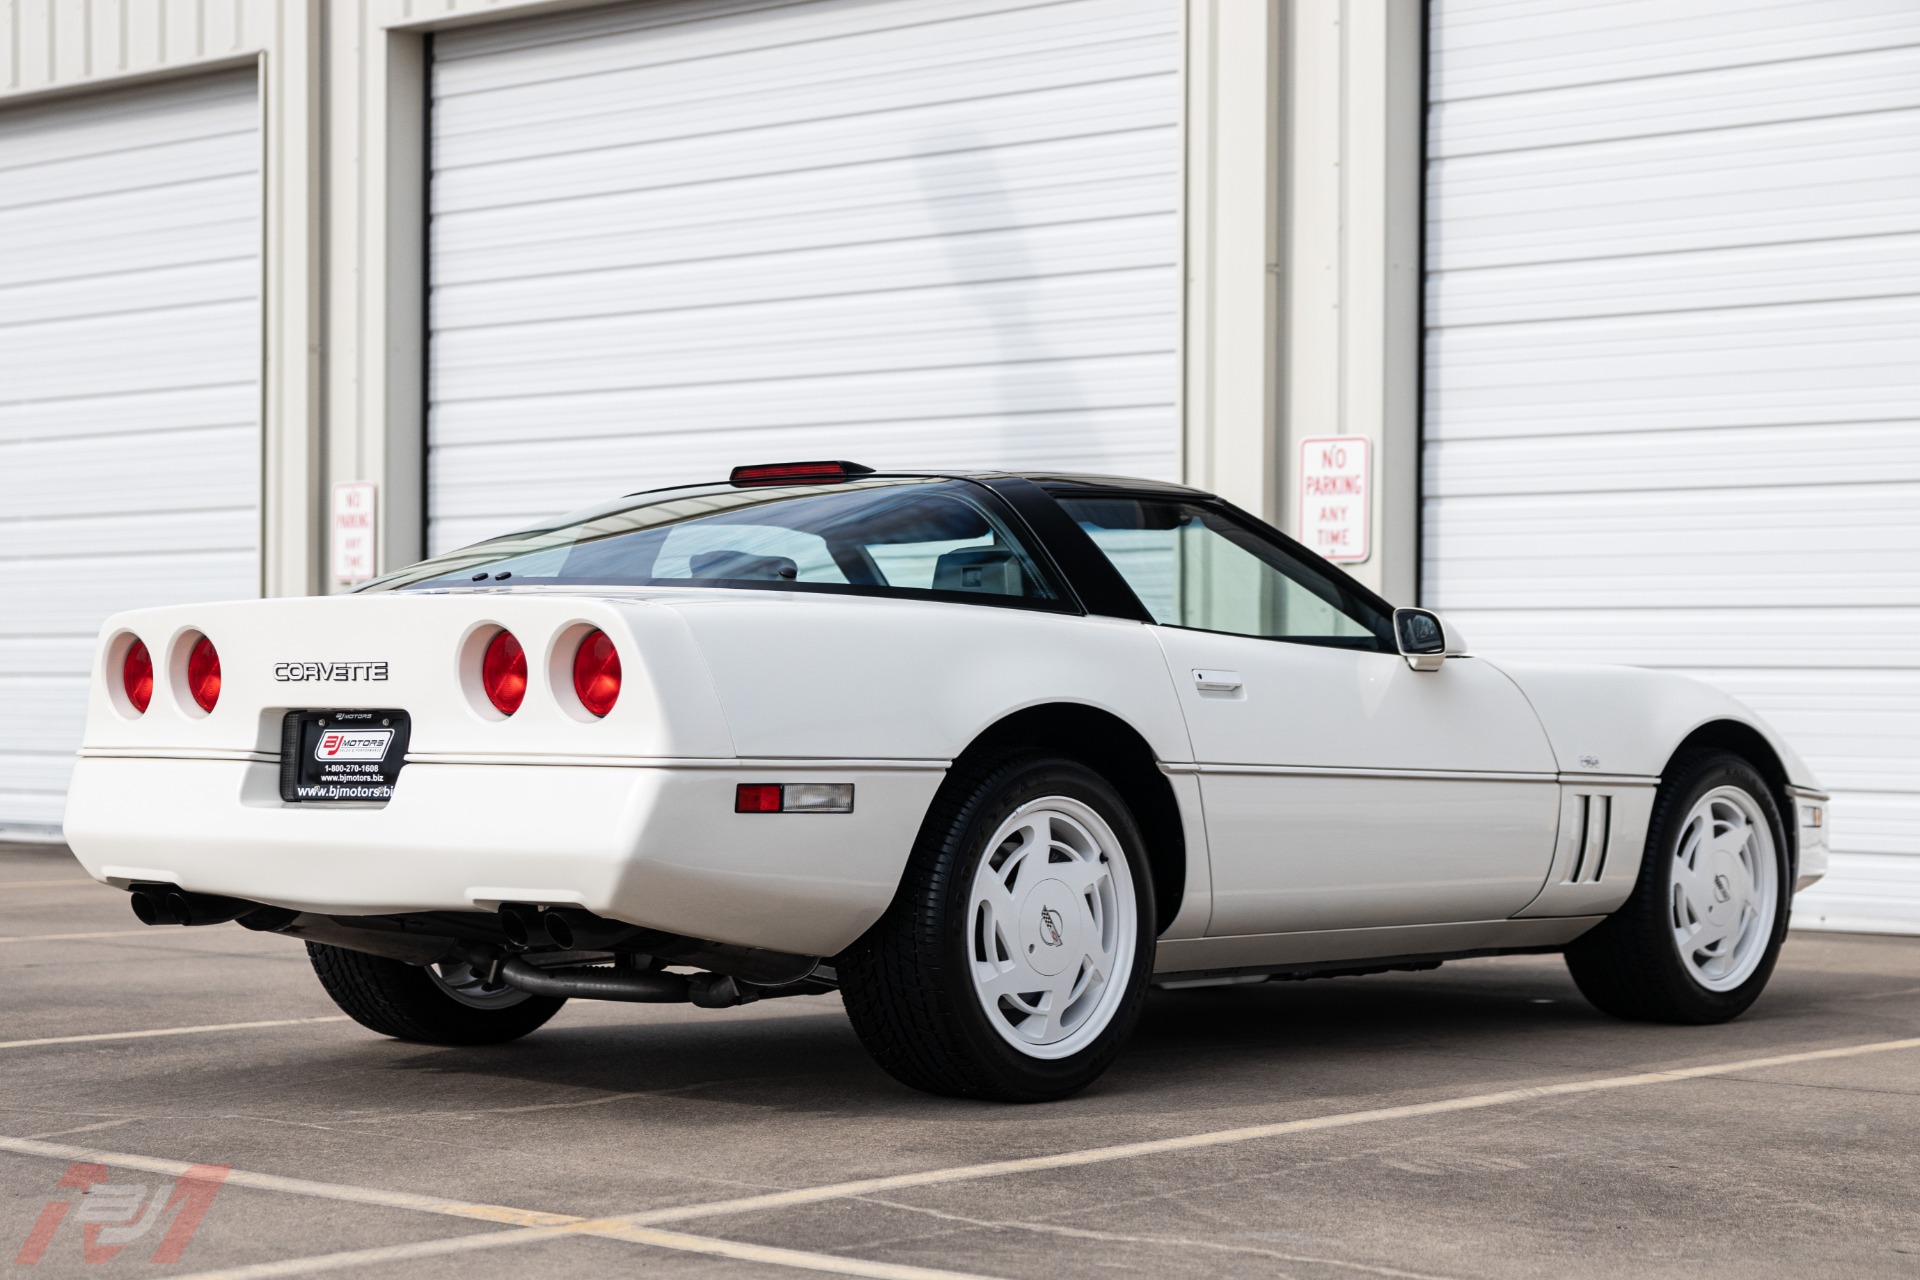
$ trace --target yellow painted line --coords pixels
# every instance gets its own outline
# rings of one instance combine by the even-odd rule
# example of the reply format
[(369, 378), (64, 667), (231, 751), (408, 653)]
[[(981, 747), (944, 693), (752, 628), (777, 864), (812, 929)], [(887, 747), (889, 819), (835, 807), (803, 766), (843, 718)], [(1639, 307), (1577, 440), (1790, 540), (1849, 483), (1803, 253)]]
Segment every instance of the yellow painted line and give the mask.
[[(595, 1219), (234, 1170), (225, 1180), (232, 1185), (514, 1225), (519, 1229), (371, 1250), (359, 1250), (204, 1273), (188, 1280), (225, 1280), (299, 1274), (582, 1235), (626, 1240), (671, 1250), (887, 1280), (982, 1280), (945, 1272), (753, 1245), (651, 1229), (661, 1223), (788, 1208), (905, 1189), (1008, 1176), (1226, 1146), (1282, 1136), (1471, 1111), (1519, 1103), (1715, 1077), (1756, 1070), (1920, 1048), (1920, 1037), (1509, 1089), (1487, 1093), (1059, 1153), (853, 1181)], [(0, 1138), (0, 1150), (177, 1175), (189, 1169), (188, 1163), (20, 1138)]]
[(342, 1022), (349, 1020), (344, 1014), (305, 1018), (269, 1020), (150, 1029), (128, 1031), (0, 1041), (0, 1050), (31, 1047), (166, 1037), (196, 1034)]
[(82, 940), (135, 936), (165, 936), (164, 931), (143, 927), (138, 929), (42, 935), (22, 935), (0, 936), (0, 944)]
[(98, 881), (85, 877), (76, 878), (8, 881), (0, 880), (0, 890), (22, 888), (38, 888), (62, 886), (101, 885)]

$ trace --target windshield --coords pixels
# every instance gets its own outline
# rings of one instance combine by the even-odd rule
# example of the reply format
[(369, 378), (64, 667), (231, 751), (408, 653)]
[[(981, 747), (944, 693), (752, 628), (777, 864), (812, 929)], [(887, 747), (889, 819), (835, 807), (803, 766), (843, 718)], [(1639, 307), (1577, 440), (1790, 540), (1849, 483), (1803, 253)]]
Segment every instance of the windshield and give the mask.
[(742, 587), (889, 595), (902, 594), (990, 603), (1061, 602), (1063, 597), (1011, 529), (988, 490), (964, 481), (933, 479), (876, 479), (849, 483), (740, 489), (722, 486), (639, 495), (429, 559), (366, 587), (370, 590), (474, 588), (482, 584)]

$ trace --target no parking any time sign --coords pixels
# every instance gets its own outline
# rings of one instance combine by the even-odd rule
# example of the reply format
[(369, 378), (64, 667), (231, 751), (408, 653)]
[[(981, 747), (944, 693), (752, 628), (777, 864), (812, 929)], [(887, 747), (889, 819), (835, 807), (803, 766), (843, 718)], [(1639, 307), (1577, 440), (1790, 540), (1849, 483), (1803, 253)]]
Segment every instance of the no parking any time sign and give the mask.
[(1357, 563), (1369, 559), (1370, 440), (1363, 436), (1310, 437), (1301, 442), (1298, 503), (1300, 542), (1332, 562)]

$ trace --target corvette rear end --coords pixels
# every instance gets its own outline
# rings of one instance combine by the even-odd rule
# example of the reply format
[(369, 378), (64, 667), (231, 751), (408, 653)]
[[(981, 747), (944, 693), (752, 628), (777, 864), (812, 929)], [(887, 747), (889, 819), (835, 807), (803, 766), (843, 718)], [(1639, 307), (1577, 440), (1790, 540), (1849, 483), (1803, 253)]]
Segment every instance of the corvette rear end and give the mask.
[(496, 910), (503, 902), (558, 905), (700, 938), (810, 955), (831, 954), (854, 939), (888, 904), (913, 830), (939, 781), (940, 770), (882, 762), (737, 757), (719, 700), (683, 618), (670, 601), (638, 595), (590, 598), (531, 590), (268, 600), (139, 611), (111, 619), (99, 644), (86, 735), (70, 793), (66, 835), (89, 872), (120, 887), (152, 884), (333, 917)]

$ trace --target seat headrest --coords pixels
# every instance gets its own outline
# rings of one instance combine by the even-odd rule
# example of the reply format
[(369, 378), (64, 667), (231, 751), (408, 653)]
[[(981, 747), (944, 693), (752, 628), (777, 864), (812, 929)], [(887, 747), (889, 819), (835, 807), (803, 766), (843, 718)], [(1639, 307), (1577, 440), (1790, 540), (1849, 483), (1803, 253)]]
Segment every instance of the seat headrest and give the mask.
[(1025, 591), (1020, 562), (1014, 551), (1005, 547), (974, 547), (957, 549), (943, 554), (936, 560), (931, 589), (1023, 597)]

